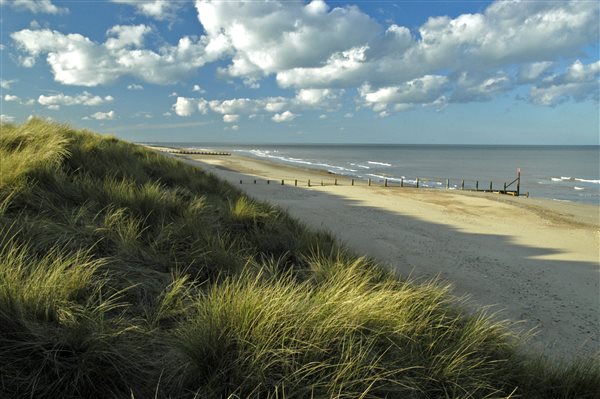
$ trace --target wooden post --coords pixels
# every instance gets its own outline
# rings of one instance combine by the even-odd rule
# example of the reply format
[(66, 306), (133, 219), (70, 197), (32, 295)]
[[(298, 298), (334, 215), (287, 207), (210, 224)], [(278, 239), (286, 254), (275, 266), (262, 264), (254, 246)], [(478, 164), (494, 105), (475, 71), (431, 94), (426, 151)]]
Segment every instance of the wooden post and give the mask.
[(254, 180), (254, 184), (258, 183), (257, 182), (255, 178)]
[(284, 179), (281, 180), (281, 185), (284, 185)]
[(416, 188), (419, 188), (419, 179), (417, 176), (416, 181)]
[(270, 184), (270, 180), (267, 180), (267, 184)]
[(519, 196), (520, 192), (520, 186), (521, 172), (519, 167), (517, 170), (517, 196)]
[(449, 189), (450, 186), (449, 179), (446, 179), (446, 189)]
[(351, 185), (354, 186), (354, 179), (351, 180)]
[(529, 198), (529, 192), (526, 192), (526, 198)]
[(321, 186), (325, 185), (323, 183), (323, 181), (322, 178), (320, 184), (321, 182)]
[(479, 183), (477, 179), (476, 184), (476, 191), (480, 191), (478, 189)]
[(240, 180), (240, 184), (242, 184), (242, 180)]
[(461, 182), (461, 190), (464, 190), (464, 178)]
[(388, 187), (388, 181), (386, 178), (384, 182), (384, 187)]
[(504, 191), (506, 194), (506, 182), (504, 182)]
[(338, 178), (334, 179), (334, 185), (338, 186), (337, 185), (337, 179)]
[(490, 191), (493, 191), (492, 181), (490, 181)]
[(298, 183), (297, 178), (296, 180), (295, 178), (294, 184), (297, 188), (297, 181)]
[(404, 178), (402, 177), (400, 182), (400, 186), (403, 187), (404, 185)]
[(308, 187), (311, 187), (310, 179), (308, 179)]
[(369, 177), (368, 182), (368, 186), (371, 186), (371, 180)]

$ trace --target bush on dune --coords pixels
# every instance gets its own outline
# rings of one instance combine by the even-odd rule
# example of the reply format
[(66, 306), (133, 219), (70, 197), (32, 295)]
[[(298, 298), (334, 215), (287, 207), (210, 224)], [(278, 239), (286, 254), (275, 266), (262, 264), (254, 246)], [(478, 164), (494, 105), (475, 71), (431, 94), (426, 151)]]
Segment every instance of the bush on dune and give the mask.
[(571, 364), (553, 363), (523, 353), (509, 325), (484, 315), (467, 315), (446, 288), (436, 283), (418, 284), (399, 280), (374, 262), (354, 256), (326, 233), (309, 231), (282, 211), (248, 198), (230, 185), (205, 172), (137, 145), (35, 119), (23, 125), (1, 125), (0, 151), (0, 397), (194, 398), (203, 397), (341, 397), (456, 398), (518, 397), (537, 398), (594, 398), (600, 386), (600, 371), (596, 358)]

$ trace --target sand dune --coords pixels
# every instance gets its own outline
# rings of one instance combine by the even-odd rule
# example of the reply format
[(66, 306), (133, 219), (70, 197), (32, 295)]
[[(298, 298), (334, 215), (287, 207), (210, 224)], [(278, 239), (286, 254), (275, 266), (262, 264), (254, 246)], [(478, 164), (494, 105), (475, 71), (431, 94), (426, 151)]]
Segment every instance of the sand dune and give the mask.
[[(330, 231), (355, 251), (374, 257), (403, 275), (419, 279), (437, 277), (454, 285), (456, 294), (470, 296), (469, 307), (491, 306), (491, 310), (499, 312), (499, 317), (525, 321), (521, 324), (523, 329), (535, 328), (538, 332), (529, 346), (553, 356), (567, 356), (600, 353), (599, 315), (600, 311), (599, 279), (600, 235), (598, 206), (503, 196), (491, 194), (393, 187), (367, 186), (366, 182), (358, 182), (352, 187), (348, 178), (337, 177), (339, 185), (333, 186), (335, 176), (310, 170), (284, 166), (237, 156), (225, 157), (198, 157), (185, 160), (201, 167), (238, 186), (255, 198), (276, 204), (311, 227)], [(294, 179), (298, 179), (298, 187), (294, 187)], [(312, 181), (311, 187), (307, 187), (308, 178)]]

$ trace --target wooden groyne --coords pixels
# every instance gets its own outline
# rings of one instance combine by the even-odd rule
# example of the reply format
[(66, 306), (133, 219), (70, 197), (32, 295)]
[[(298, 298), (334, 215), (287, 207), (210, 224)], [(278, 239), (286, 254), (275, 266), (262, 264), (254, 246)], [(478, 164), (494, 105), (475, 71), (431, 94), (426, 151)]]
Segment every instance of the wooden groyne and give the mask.
[(227, 152), (213, 151), (188, 150), (170, 149), (162, 149), (161, 151), (173, 154), (194, 155), (200, 155), (223, 156), (229, 156), (232, 154)]
[[(478, 192), (482, 192), (515, 196), (525, 196), (529, 197), (529, 192), (521, 193), (520, 188), (521, 174), (519, 169), (516, 178), (509, 183), (505, 182), (499, 186), (492, 181), (480, 184), (480, 180), (471, 181), (471, 185), (467, 184), (464, 179), (457, 181), (455, 180), (445, 179), (445, 187), (440, 187), (440, 179), (417, 178), (413, 179), (398, 178), (382, 178), (375, 181), (371, 178), (364, 180), (354, 178), (342, 179), (338, 178), (313, 180), (309, 179), (289, 179), (286, 184), (292, 184), (296, 187), (300, 185), (304, 185), (308, 187), (321, 186), (338, 186), (345, 185), (356, 186), (360, 185), (385, 187), (418, 188), (437, 188), (427, 184), (435, 181), (437, 187), (449, 190)], [(283, 179), (262, 179), (267, 184), (275, 182), (285, 185), (287, 180)], [(248, 184), (260, 184), (262, 180), (252, 179)], [(244, 180), (240, 179), (238, 184), (244, 184)]]

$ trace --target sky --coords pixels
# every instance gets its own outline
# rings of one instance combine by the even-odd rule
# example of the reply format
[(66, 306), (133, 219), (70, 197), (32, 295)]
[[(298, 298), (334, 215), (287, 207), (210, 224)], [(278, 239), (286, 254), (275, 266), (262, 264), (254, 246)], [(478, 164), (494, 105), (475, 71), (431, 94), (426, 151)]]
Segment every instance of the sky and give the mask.
[(321, 1), (213, 1), (109, 0), (104, 1), (0, 0), (1, 122), (22, 123), (33, 115), (139, 142), (305, 143), (499, 144), (599, 144), (600, 12), (599, 1)]

